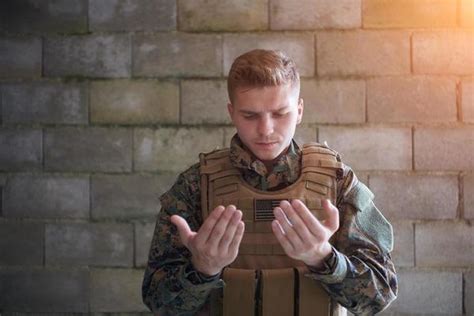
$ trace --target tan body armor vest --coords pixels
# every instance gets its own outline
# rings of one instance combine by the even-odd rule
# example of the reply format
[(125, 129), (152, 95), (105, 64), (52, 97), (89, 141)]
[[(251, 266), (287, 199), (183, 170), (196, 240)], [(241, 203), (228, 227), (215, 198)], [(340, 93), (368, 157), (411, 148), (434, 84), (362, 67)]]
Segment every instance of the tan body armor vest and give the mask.
[(283, 189), (275, 191), (262, 191), (252, 187), (241, 177), (240, 171), (231, 164), (228, 148), (200, 155), (201, 193), (202, 216), (204, 220), (219, 205), (226, 206), (232, 204), (242, 211), (245, 231), (236, 260), (223, 271), (223, 278), (225, 283), (222, 308), (225, 316), (249, 315), (276, 316), (342, 315), (340, 306), (331, 301), (324, 289), (316, 281), (304, 276), (307, 271), (305, 264), (287, 256), (272, 231), (271, 223), (274, 218), (273, 209), (282, 200), (300, 199), (317, 218), (321, 220), (322, 199), (330, 199), (336, 205), (337, 177), (342, 170), (342, 164), (333, 150), (316, 143), (303, 145), (301, 172), (300, 176), (296, 182)]

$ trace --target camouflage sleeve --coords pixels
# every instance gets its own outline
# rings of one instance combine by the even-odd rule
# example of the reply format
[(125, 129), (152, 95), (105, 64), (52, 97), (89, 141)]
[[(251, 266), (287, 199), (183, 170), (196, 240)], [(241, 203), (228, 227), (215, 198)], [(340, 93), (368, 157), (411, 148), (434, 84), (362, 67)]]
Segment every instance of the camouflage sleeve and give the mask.
[(180, 241), (176, 227), (170, 221), (171, 215), (177, 214), (186, 219), (192, 229), (196, 230), (202, 221), (200, 215), (199, 176), (197, 167), (193, 166), (181, 175), (171, 189), (161, 197), (162, 208), (157, 219), (142, 286), (142, 295), (143, 301), (153, 313), (159, 312), (163, 315), (194, 315), (205, 304), (212, 289), (221, 286), (220, 276), (206, 277), (195, 270), (192, 265), (190, 259), (191, 254), (188, 250)]
[(358, 181), (352, 171), (347, 167), (344, 178), (340, 187), (340, 197), (337, 204), (340, 216), (340, 227), (337, 233), (333, 248), (332, 263), (329, 271), (322, 273), (313, 270), (308, 276), (320, 281), (332, 298), (336, 300), (354, 314), (359, 315), (374, 315), (388, 306), (396, 297), (398, 290), (398, 285), (396, 273), (390, 254), (393, 247), (393, 238), (392, 227), (373, 203), (373, 194), (362, 182)]

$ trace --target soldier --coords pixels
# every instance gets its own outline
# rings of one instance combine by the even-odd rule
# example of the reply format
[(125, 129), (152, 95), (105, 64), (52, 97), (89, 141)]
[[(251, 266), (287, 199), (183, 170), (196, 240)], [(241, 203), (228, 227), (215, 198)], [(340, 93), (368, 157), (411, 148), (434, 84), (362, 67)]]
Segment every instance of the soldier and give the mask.
[(180, 174), (175, 184), (160, 198), (162, 207), (158, 216), (142, 287), (143, 300), (150, 310), (160, 315), (318, 315), (344, 315), (346, 308), (356, 315), (372, 315), (384, 309), (397, 296), (397, 278), (390, 254), (393, 247), (392, 227), (374, 205), (372, 193), (341, 160), (337, 153), (325, 145), (314, 143), (299, 146), (293, 139), (296, 127), (302, 120), (304, 103), (300, 96), (300, 78), (293, 61), (281, 51), (254, 50), (237, 57), (228, 75), (229, 113), (237, 132), (228, 148), (200, 155), (200, 162)]

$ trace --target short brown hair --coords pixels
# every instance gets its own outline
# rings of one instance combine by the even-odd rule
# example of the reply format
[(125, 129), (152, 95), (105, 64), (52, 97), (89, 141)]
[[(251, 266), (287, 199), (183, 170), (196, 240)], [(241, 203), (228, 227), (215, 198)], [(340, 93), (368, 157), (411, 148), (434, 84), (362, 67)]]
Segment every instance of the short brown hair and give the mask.
[(227, 84), (228, 92), (230, 101), (232, 102), (236, 88), (241, 87), (256, 87), (275, 86), (289, 84), (299, 84), (299, 75), (294, 62), (291, 58), (281, 51), (271, 50), (255, 49), (239, 56), (234, 61), (229, 72)]

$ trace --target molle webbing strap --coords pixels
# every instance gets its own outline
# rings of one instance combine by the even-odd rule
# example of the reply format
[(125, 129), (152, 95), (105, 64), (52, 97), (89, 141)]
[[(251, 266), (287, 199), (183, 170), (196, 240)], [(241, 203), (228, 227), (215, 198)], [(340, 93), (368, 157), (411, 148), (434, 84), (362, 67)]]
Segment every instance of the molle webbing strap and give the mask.
[(262, 316), (290, 316), (294, 314), (294, 283), (295, 278), (294, 269), (290, 268), (288, 269), (266, 269), (262, 270), (261, 279), (261, 284)]
[(332, 159), (322, 159), (318, 157), (311, 157), (314, 155), (305, 155), (307, 156), (303, 156), (303, 160), (302, 161), (303, 165), (308, 166), (320, 167), (335, 168), (342, 168), (342, 163), (334, 160)]
[(299, 295), (299, 300), (298, 304), (299, 308), (299, 315), (295, 316), (330, 316), (330, 299), (325, 291), (318, 282), (307, 277), (304, 275), (309, 272), (305, 266), (301, 266), (296, 268), (298, 273)]
[(254, 315), (255, 311), (255, 301), (256, 277), (255, 270), (241, 269), (226, 268), (223, 273), (223, 279), (225, 283), (223, 299), (223, 316), (229, 316)]

